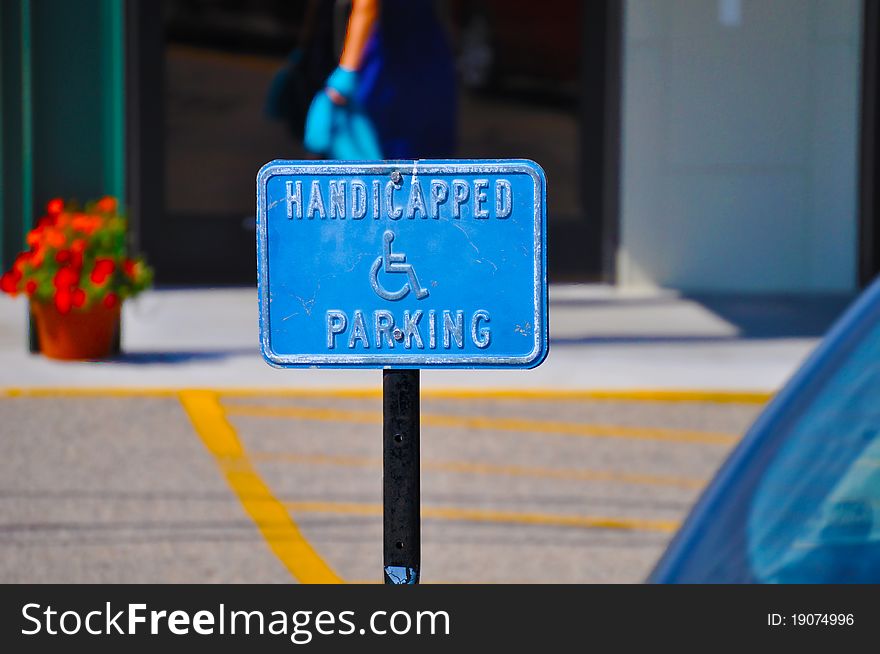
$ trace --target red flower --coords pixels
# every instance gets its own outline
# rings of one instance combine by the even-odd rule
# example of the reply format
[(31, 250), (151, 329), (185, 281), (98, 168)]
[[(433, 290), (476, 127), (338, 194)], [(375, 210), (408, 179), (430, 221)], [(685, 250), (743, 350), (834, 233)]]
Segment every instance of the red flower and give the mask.
[(107, 213), (111, 213), (115, 212), (117, 207), (117, 203), (116, 199), (110, 196), (105, 196), (98, 201), (96, 205), (97, 209), (102, 212)]
[(33, 229), (27, 234), (26, 239), (27, 244), (32, 247), (36, 247), (40, 241), (44, 226), (40, 225)]
[(18, 255), (15, 260), (13, 264), (13, 270), (20, 274), (22, 272), (24, 264), (30, 262), (32, 256), (32, 252), (23, 252)]
[(64, 203), (62, 199), (58, 198), (54, 198), (48, 202), (47, 206), (47, 210), (50, 215), (55, 215), (59, 214), (63, 211), (64, 207)]
[(68, 290), (79, 282), (79, 274), (69, 267), (62, 267), (57, 272), (53, 280), (54, 285), (59, 291), (64, 290)]
[(92, 282), (97, 285), (100, 285), (104, 283), (107, 277), (113, 273), (115, 269), (115, 262), (111, 259), (105, 258), (96, 259), (95, 265), (90, 277)]
[(45, 230), (44, 234), (46, 241), (51, 247), (60, 248), (66, 243), (65, 233), (57, 229), (50, 228)]
[(20, 280), (20, 274), (16, 274), (15, 270), (11, 270), (0, 276), (0, 290), (6, 293), (15, 295), (18, 291), (18, 283)]
[(53, 198), (46, 205), (46, 212), (36, 215), (37, 221), (27, 233), (25, 251), (18, 255), (8, 272), (0, 275), (0, 291), (14, 295), (22, 293), (34, 298), (50, 298), (58, 312), (65, 313), (100, 302), (103, 307), (118, 310), (127, 295), (138, 292), (151, 277), (151, 272), (142, 259), (128, 258), (118, 250), (123, 244), (125, 225), (122, 204), (113, 196), (105, 196), (85, 204), (88, 209), (80, 209), (76, 202), (68, 206), (62, 198)]
[(96, 231), (104, 225), (104, 221), (99, 215), (75, 214), (71, 221), (71, 225), (74, 230), (84, 233), (91, 236)]
[(72, 302), (72, 293), (67, 288), (57, 289), (54, 298), (54, 303), (60, 314), (67, 314), (70, 310)]

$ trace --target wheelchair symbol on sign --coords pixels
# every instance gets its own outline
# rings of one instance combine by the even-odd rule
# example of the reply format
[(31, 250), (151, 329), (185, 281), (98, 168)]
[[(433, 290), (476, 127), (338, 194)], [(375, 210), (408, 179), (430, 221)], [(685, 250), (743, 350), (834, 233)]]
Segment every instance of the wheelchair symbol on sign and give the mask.
[[(402, 299), (412, 290), (418, 299), (423, 299), (429, 295), (429, 291), (421, 286), (412, 265), (406, 262), (406, 255), (402, 253), (393, 253), (391, 245), (395, 237), (391, 230), (386, 230), (383, 235), (383, 255), (378, 257), (373, 263), (370, 270), (370, 283), (377, 295), (385, 300), (394, 301)], [(386, 273), (398, 273), (407, 275), (408, 279), (405, 285), (397, 291), (388, 291), (381, 284), (378, 277), (380, 268), (383, 268)]]

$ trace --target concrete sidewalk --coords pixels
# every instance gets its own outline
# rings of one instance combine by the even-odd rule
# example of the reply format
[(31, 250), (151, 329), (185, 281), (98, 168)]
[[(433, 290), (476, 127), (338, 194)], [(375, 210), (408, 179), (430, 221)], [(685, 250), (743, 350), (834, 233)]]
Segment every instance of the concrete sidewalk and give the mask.
[[(532, 371), (425, 371), (421, 382), (426, 388), (591, 390), (596, 389), (669, 389), (771, 391), (777, 389), (800, 364), (849, 299), (838, 297), (806, 298), (690, 298), (666, 291), (631, 292), (600, 285), (555, 285), (550, 292), (551, 349), (546, 363)], [(257, 301), (254, 288), (151, 291), (124, 306), (123, 356), (107, 363), (56, 362), (26, 353), (26, 300), (0, 297), (0, 387), (238, 388), (375, 387), (381, 383), (376, 370), (276, 370), (264, 363), (258, 352)]]

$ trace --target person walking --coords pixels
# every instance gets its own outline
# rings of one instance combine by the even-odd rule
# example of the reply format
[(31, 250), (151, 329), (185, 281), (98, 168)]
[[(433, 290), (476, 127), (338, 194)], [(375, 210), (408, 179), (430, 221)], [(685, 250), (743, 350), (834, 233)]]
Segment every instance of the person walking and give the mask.
[(452, 157), (455, 149), (457, 98), (453, 55), (445, 29), (433, 0), (353, 0), (344, 45), (338, 66), (329, 77), (324, 88), (316, 94), (306, 118), (304, 144), (307, 150), (330, 159), (353, 160), (437, 158)]

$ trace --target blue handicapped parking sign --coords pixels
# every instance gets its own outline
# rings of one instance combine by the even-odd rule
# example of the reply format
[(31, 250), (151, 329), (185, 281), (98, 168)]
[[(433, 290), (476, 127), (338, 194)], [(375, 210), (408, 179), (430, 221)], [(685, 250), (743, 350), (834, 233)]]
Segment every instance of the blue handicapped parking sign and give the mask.
[(548, 344), (546, 262), (546, 183), (540, 166), (527, 160), (368, 161), (368, 163), (277, 161), (264, 165), (257, 177), (257, 238), (261, 352), (270, 364), (282, 367), (470, 368), (535, 367), (546, 357)]

